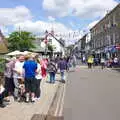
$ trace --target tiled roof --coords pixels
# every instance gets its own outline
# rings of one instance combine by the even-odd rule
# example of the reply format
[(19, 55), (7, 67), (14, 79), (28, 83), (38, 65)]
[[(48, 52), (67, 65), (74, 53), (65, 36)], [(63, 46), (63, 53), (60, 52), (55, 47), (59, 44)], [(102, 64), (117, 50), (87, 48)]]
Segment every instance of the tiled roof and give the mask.
[(7, 43), (5, 39), (4, 38), (3, 34), (2, 34), (0, 30), (0, 54), (3, 53), (1, 54), (6, 53), (8, 52), (7, 46)]

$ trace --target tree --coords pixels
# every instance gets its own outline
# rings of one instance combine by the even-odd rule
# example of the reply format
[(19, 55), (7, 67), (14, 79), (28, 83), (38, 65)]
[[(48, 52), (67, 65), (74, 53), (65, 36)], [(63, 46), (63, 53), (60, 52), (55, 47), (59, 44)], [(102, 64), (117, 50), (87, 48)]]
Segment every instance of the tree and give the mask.
[(53, 55), (54, 48), (51, 44), (47, 44), (47, 48), (49, 52), (50, 50), (50, 57), (54, 56)]
[(53, 52), (54, 50), (53, 46), (49, 44), (48, 43), (47, 47), (50, 52)]
[(34, 46), (32, 41), (35, 40), (35, 36), (30, 32), (24, 31), (19, 31), (21, 32), (14, 31), (16, 32), (12, 32), (7, 40), (8, 40), (8, 47), (10, 51), (17, 50), (23, 51), (28, 50), (31, 48), (35, 48), (35, 46)]

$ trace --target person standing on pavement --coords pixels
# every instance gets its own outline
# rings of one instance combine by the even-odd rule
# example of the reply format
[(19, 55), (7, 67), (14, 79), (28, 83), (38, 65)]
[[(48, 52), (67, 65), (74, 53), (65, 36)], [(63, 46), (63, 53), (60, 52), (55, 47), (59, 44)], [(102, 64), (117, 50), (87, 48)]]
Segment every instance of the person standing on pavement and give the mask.
[(91, 69), (94, 62), (94, 60), (93, 56), (89, 56), (88, 59), (87, 64), (88, 62), (88, 68), (90, 68)]
[(69, 72), (70, 62), (70, 57), (69, 55), (66, 59), (67, 65), (67, 72)]
[(65, 82), (65, 72), (67, 69), (67, 63), (65, 59), (61, 58), (60, 57), (60, 61), (58, 63), (58, 69), (60, 69), (61, 76), (61, 80), (64, 84)]
[(37, 64), (36, 77), (35, 75), (36, 81), (36, 87), (35, 96), (39, 101), (41, 93), (40, 85), (42, 78), (42, 73), (41, 69), (40, 60), (37, 58), (36, 60)]
[(55, 62), (52, 58), (48, 64), (47, 70), (49, 74), (50, 78), (50, 83), (53, 83), (54, 85), (55, 81), (55, 77), (57, 70)]
[(30, 55), (29, 57), (28, 55), (28, 60), (26, 60), (23, 66), (24, 72), (23, 70), (25, 79), (25, 84), (26, 98), (26, 99), (27, 104), (30, 100), (29, 99), (31, 96), (31, 102), (35, 102), (35, 97), (36, 83), (36, 78), (35, 77), (37, 68), (37, 64), (34, 59), (36, 57), (32, 55)]
[(113, 61), (114, 61), (114, 67), (117, 67), (118, 65), (118, 63), (119, 61), (117, 56), (116, 55)]
[(105, 67), (105, 58), (102, 57), (101, 60), (101, 68), (104, 69)]
[(0, 80), (0, 107), (3, 108), (7, 106), (4, 104), (5, 89), (2, 83), (1, 82)]
[(11, 60), (7, 60), (6, 58), (6, 61), (4, 75), (5, 85), (4, 83), (5, 91), (5, 100), (6, 102), (10, 102), (9, 96), (12, 95), (14, 95), (14, 88), (13, 75), (13, 70), (15, 62), (16, 61), (9, 59)]
[(76, 65), (77, 60), (75, 55), (74, 54), (72, 58), (73, 62), (73, 66), (75, 69)]
[(13, 72), (14, 82), (15, 87), (14, 94), (14, 99), (17, 100), (18, 100), (19, 84), (19, 80), (23, 80), (23, 76), (22, 72), (23, 74), (23, 69), (24, 61), (24, 59), (25, 61), (24, 56), (20, 56), (16, 62), (15, 63), (14, 70), (13, 68), (14, 74)]
[(47, 73), (46, 71), (48, 62), (47, 61), (44, 57), (41, 61), (41, 64), (42, 76), (45, 80), (46, 79)]

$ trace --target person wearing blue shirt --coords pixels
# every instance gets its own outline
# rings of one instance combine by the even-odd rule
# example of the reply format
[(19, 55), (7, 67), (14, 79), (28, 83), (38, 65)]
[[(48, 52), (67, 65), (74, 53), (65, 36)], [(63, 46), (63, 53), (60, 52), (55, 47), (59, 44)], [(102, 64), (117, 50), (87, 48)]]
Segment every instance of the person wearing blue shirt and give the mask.
[(29, 60), (26, 60), (23, 66), (25, 78), (25, 82), (26, 96), (26, 102), (29, 102), (29, 97), (31, 92), (31, 102), (35, 102), (35, 93), (36, 87), (35, 89), (36, 85), (36, 81), (35, 77), (37, 68), (37, 63), (35, 61), (33, 56), (31, 56), (27, 59)]

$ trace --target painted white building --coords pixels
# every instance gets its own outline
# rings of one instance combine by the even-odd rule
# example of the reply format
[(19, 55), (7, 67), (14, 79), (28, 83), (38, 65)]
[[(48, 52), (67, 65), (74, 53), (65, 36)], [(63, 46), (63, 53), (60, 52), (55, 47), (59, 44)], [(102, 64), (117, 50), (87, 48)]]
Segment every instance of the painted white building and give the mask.
[(49, 34), (49, 36), (47, 38), (49, 44), (53, 46), (54, 50), (53, 52), (56, 53), (62, 53), (63, 57), (65, 54), (65, 44), (63, 40), (59, 38), (55, 37), (51, 34)]
[[(53, 36), (50, 32), (47, 37), (48, 44), (52, 45), (53, 47), (53, 53), (56, 54), (58, 53), (59, 55), (61, 53), (64, 57), (65, 53), (65, 42), (61, 39), (58, 37), (54, 37), (54, 34)], [(42, 36), (42, 38), (40, 36), (41, 40), (40, 38), (39, 40), (39, 38), (36, 38), (35, 42), (34, 40), (35, 47), (36, 45), (37, 51), (35, 52), (43, 51), (44, 52), (46, 48), (45, 40), (44, 42), (45, 37)], [(43, 39), (42, 41), (41, 39)]]

